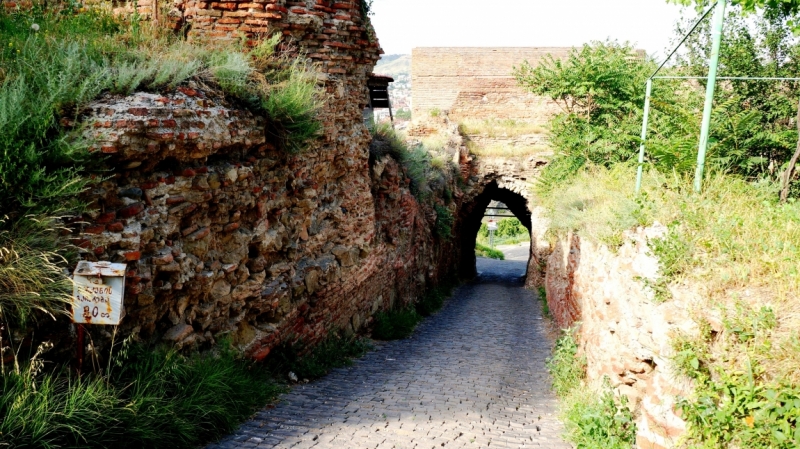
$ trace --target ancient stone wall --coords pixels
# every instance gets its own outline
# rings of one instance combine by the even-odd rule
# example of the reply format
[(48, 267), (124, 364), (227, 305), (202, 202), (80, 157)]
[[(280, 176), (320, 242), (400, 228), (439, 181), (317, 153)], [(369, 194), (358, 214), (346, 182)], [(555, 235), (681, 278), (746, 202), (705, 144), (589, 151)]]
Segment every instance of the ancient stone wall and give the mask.
[(606, 376), (618, 393), (627, 396), (637, 415), (637, 448), (642, 449), (657, 449), (678, 447), (679, 436), (686, 430), (686, 424), (679, 416), (676, 404), (679, 396), (688, 397), (691, 392), (691, 382), (673, 370), (671, 340), (678, 333), (695, 334), (697, 330), (688, 313), (697, 299), (689, 292), (673, 291), (674, 298), (664, 303), (655, 302), (652, 291), (644, 287), (643, 279), (656, 279), (659, 261), (648, 251), (647, 240), (662, 236), (667, 228), (659, 225), (626, 233), (626, 243), (616, 252), (572, 234), (558, 239), (547, 262), (545, 283), (549, 308), (559, 328), (566, 329), (577, 325), (579, 346), (588, 363), (587, 370), (590, 380), (600, 382)]
[[(83, 217), (74, 241), (83, 249), (83, 259), (128, 262), (122, 333), (151, 341), (167, 340), (182, 348), (212, 344), (222, 335), (228, 335), (253, 358), (262, 359), (278, 344), (299, 339), (312, 343), (324, 339), (331, 330), (360, 331), (376, 311), (416, 300), (424, 291), (454, 273), (460, 249), (433, 233), (436, 216), (431, 205), (419, 203), (409, 191), (409, 182), (398, 163), (387, 157), (369, 165), (368, 149), (371, 138), (362, 121), (362, 110), (367, 101), (366, 81), (381, 50), (365, 28), (358, 1), (329, 2), (322, 0), (308, 2), (260, 1), (249, 3), (178, 2), (172, 17), (187, 21), (190, 36), (231, 36), (241, 31), (257, 39), (259, 31), (281, 29), (290, 44), (318, 63), (320, 84), (327, 97), (320, 116), (325, 132), (305, 153), (289, 155), (267, 136), (268, 120), (200, 89), (191, 82), (171, 93), (139, 93), (126, 97), (108, 95), (89, 105), (81, 121), (97, 152), (107, 155), (108, 177), (86, 193), (95, 210)], [(95, 344), (102, 338), (102, 328), (92, 328)], [(451, 189), (459, 199), (464, 195), (455, 184)], [(460, 206), (458, 199), (447, 206), (454, 211)]]
[(412, 100), (414, 115), (425, 115), (435, 108), (447, 112), (455, 122), (465, 118), (488, 119), (511, 119), (545, 125), (551, 116), (560, 109), (551, 101), (526, 92), (518, 86), (512, 75), (513, 68), (527, 60), (533, 65), (538, 64), (547, 54), (557, 58), (565, 58), (570, 48), (526, 48), (522, 47), (488, 48), (451, 47), (447, 48), (416, 48), (412, 50)]

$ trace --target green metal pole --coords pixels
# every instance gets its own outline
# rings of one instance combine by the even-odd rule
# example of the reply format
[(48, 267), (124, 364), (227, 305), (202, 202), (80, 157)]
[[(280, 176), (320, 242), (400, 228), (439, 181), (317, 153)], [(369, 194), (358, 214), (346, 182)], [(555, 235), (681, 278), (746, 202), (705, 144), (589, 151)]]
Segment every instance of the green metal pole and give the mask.
[(726, 0), (717, 0), (717, 4), (713, 20), (712, 43), (712, 51), (710, 61), (709, 71), (700, 138), (696, 171), (694, 182), (694, 190), (699, 193), (702, 189), (702, 183), (710, 129), (710, 124), (719, 58)]
[(647, 135), (650, 107), (650, 101), (652, 89), (652, 78), (648, 78), (646, 86), (646, 93), (644, 106), (643, 121), (640, 148), (638, 162), (637, 174), (635, 190), (636, 193), (640, 193), (643, 174), (643, 168), (645, 152), (645, 143)]

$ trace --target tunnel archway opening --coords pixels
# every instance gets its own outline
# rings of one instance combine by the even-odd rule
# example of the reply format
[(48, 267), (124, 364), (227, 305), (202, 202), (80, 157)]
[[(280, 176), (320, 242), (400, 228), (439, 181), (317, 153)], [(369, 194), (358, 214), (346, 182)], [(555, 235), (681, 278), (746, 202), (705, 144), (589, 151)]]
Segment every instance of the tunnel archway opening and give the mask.
[(492, 181), (485, 188), (482, 193), (477, 196), (470, 206), (464, 208), (462, 223), (461, 260), (459, 268), (459, 273), (462, 278), (469, 279), (477, 276), (475, 249), (476, 241), (481, 224), (487, 209), (492, 201), (498, 201), (505, 204), (513, 215), (517, 218), (530, 234), (532, 226), (531, 215), (528, 205), (528, 201), (520, 194), (506, 188), (500, 187), (496, 181)]

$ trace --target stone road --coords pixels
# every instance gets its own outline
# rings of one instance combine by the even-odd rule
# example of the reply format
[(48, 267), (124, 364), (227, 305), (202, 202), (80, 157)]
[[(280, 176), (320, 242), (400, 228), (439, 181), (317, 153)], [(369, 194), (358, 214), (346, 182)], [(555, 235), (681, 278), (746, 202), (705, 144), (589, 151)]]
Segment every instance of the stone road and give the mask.
[(556, 400), (551, 391), (545, 361), (552, 344), (537, 301), (531, 292), (524, 290), (519, 278), (525, 271), (525, 257), (511, 257), (523, 260), (497, 261), (478, 259), (479, 278), (474, 282), (460, 287), (441, 312), (423, 322), (410, 339), (382, 344), (350, 367), (336, 370), (321, 380), (293, 388), (274, 408), (263, 410), (233, 434), (207, 448), (425, 448), (571, 448), (559, 438), (564, 429), (556, 417)]

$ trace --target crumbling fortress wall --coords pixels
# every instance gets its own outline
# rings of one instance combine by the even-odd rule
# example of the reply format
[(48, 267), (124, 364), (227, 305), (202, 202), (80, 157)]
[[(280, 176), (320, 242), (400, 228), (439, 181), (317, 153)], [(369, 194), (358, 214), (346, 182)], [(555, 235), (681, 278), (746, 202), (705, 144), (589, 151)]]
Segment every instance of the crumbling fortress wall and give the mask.
[(466, 118), (487, 119), (506, 119), (519, 120), (544, 126), (559, 108), (551, 100), (528, 93), (518, 85), (512, 74), (515, 66), (519, 66), (526, 60), (535, 66), (549, 54), (557, 59), (565, 58), (570, 48), (507, 47), (501, 48), (442, 47), (438, 48), (415, 48), (412, 52), (412, 98), (414, 115), (427, 115), (432, 110), (447, 111), (451, 119), (458, 121)]
[[(277, 344), (300, 338), (310, 343), (325, 338), (332, 329), (358, 332), (376, 311), (415, 300), (423, 291), (454, 272), (459, 248), (433, 233), (436, 216), (431, 206), (419, 203), (410, 192), (408, 180), (395, 160), (385, 159), (368, 165), (369, 134), (361, 115), (367, 100), (366, 81), (381, 51), (363, 18), (360, 1), (257, 1), (249, 2), (177, 2), (169, 16), (173, 24), (184, 26), (190, 38), (243, 35), (254, 40), (276, 30), (319, 66), (319, 80), (327, 99), (319, 116), (325, 128), (318, 142), (301, 154), (292, 155), (277, 147), (265, 132), (267, 120), (190, 84), (166, 94), (139, 93), (126, 97), (108, 96), (90, 104), (83, 119), (96, 150), (108, 156), (111, 170), (108, 179), (95, 185), (87, 195), (96, 210), (87, 215), (76, 239), (86, 259), (128, 263), (122, 332), (151, 340), (165, 339), (183, 347), (213, 343), (221, 335), (229, 335), (254, 358), (264, 358)], [(457, 198), (464, 195), (454, 186)], [(457, 209), (458, 200), (447, 207)]]

